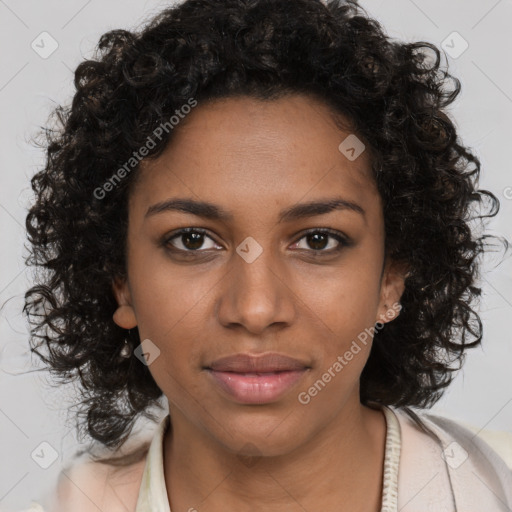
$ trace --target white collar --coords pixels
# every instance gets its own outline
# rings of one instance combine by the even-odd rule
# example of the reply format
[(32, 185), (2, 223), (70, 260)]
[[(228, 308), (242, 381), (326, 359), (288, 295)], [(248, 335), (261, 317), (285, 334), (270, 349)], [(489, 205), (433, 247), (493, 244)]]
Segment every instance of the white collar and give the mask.
[(163, 449), (163, 442), (165, 433), (170, 426), (170, 415), (168, 414), (160, 423), (154, 435), (148, 451), (135, 512), (171, 512), (167, 494), (164, 476)]

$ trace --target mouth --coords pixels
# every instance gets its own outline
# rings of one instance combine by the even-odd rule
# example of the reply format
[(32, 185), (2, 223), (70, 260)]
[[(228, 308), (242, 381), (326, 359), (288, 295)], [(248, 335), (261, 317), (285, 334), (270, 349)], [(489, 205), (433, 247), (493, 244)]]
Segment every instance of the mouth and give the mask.
[(269, 353), (262, 356), (256, 356), (249, 354), (238, 354), (220, 359), (213, 362), (205, 369), (212, 380), (220, 390), (239, 403), (248, 404), (263, 404), (277, 401), (293, 388), (303, 377), (311, 367), (298, 360), (281, 354)]
[(263, 404), (277, 401), (292, 388), (303, 376), (308, 369), (298, 370), (288, 370), (275, 372), (255, 373), (246, 373), (219, 371), (208, 369), (209, 374), (217, 385), (232, 398), (241, 403), (248, 404)]

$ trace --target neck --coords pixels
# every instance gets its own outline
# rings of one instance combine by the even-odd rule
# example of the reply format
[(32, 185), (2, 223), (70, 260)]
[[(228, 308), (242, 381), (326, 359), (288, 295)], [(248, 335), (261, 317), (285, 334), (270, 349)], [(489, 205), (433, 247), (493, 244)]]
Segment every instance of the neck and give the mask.
[(385, 416), (381, 410), (374, 410), (358, 403), (348, 403), (325, 425), (305, 442), (290, 452), (276, 456), (240, 456), (214, 440), (201, 429), (187, 421), (178, 411), (171, 410), (172, 426), (168, 431), (164, 440), (164, 471), (169, 500), (173, 512), (198, 510), (210, 512), (231, 511), (247, 512), (256, 509), (272, 512), (311, 510), (338, 510), (343, 503), (343, 509), (358, 511), (379, 511), (381, 502), (386, 429)]

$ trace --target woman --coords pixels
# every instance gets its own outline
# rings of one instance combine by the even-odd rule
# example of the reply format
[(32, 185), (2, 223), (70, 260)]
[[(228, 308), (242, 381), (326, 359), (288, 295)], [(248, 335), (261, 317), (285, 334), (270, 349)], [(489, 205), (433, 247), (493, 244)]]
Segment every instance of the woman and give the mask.
[(93, 440), (117, 454), (140, 416), (156, 420), (149, 410), (166, 398), (170, 413), (160, 422), (151, 443), (120, 457), (87, 457), (62, 473), (51, 510), (209, 511), (424, 510), (509, 510), (512, 505), (512, 472), (500, 455), (462, 424), (409, 409), (433, 406), (453, 377), (453, 362), (462, 363), (465, 350), (481, 344), (481, 322), (472, 305), (481, 292), (476, 286), (477, 258), (485, 249), (485, 238), (469, 228), (475, 205), (481, 208), (479, 219), (496, 215), (500, 204), (491, 192), (476, 188), (481, 163), (458, 139), (454, 125), (444, 110), (459, 94), (460, 82), (440, 68), (440, 52), (432, 43), (395, 43), (355, 2), (308, 0), (188, 0), (162, 12), (139, 32), (115, 30), (101, 36), (97, 58), (80, 63), (75, 74), (76, 91), (71, 108), (57, 110), (62, 129), (48, 132), (48, 165), (32, 179), (36, 200), (26, 219), (33, 250), (31, 262), (49, 270), (27, 294), (25, 310), (33, 326), (34, 349), (58, 377), (81, 381), (87, 430)]

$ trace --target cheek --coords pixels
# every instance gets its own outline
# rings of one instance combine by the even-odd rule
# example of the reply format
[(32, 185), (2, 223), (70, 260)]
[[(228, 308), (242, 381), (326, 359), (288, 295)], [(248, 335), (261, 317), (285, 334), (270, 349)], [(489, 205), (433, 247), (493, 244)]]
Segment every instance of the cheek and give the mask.
[(131, 290), (140, 334), (146, 337), (155, 339), (155, 343), (166, 344), (176, 331), (187, 329), (190, 337), (194, 336), (194, 330), (198, 328), (202, 309), (215, 284), (214, 276), (207, 273), (201, 275), (193, 265), (173, 265), (162, 250), (136, 250), (132, 253), (130, 273)]
[(158, 279), (149, 285), (148, 281), (141, 283), (136, 309), (139, 332), (141, 340), (149, 339), (156, 347), (159, 356), (149, 365), (149, 369), (156, 383), (169, 400), (183, 409), (189, 409), (189, 397), (198, 395), (200, 390), (195, 389), (197, 385), (197, 375), (202, 363), (204, 330), (204, 297), (190, 290), (182, 291), (177, 281)]
[(375, 282), (379, 276), (365, 276), (361, 273), (348, 273), (337, 280), (326, 280), (322, 292), (308, 304), (308, 308), (315, 311), (315, 318), (319, 319), (316, 332), (320, 334), (315, 352), (317, 359), (316, 371), (311, 377), (310, 387), (304, 391), (312, 396), (316, 393), (323, 395), (317, 403), (319, 407), (330, 407), (334, 403), (338, 403), (341, 397), (359, 381), (361, 373), (368, 359), (372, 343), (376, 315), (378, 308), (378, 286)]
[(303, 301), (314, 314), (327, 333), (331, 332), (340, 342), (345, 343), (347, 339), (356, 336), (367, 327), (374, 326), (380, 298), (380, 268), (372, 262), (365, 262), (363, 258), (354, 257), (352, 262), (347, 261), (347, 265), (341, 265), (337, 268), (331, 268), (326, 272), (314, 272), (304, 273), (301, 277), (299, 286), (301, 290), (299, 296), (304, 297)]

